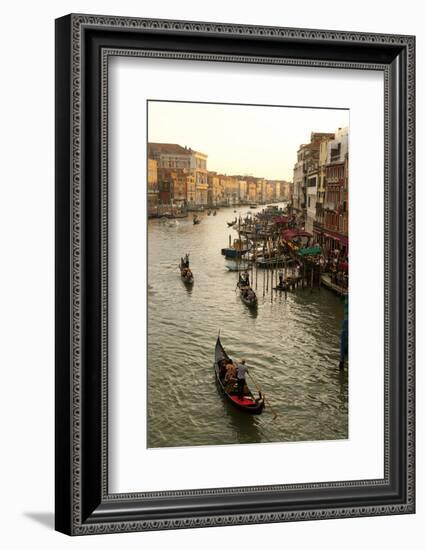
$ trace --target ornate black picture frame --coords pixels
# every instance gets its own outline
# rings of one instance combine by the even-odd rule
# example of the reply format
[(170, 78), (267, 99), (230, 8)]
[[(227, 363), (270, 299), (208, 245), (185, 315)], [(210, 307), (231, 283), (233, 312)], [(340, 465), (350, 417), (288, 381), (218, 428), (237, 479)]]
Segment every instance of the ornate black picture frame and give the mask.
[[(414, 270), (415, 40), (413, 36), (386, 35), (195, 22), (84, 15), (68, 15), (56, 21), (56, 423), (56, 529), (67, 534), (76, 535), (363, 516), (414, 513)], [(144, 493), (112, 494), (108, 493), (107, 442), (108, 427), (107, 280), (107, 195), (108, 191), (107, 144), (108, 101), (107, 94), (108, 57), (117, 55), (159, 58), (277, 64), (381, 71), (384, 75), (384, 127), (385, 286), (384, 478), (371, 480)]]

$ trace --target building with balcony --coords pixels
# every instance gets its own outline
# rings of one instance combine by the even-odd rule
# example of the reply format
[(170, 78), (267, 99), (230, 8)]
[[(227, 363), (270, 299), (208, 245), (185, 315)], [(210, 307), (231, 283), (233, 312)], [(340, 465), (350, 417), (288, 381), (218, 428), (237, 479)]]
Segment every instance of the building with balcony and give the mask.
[(326, 251), (339, 250), (342, 257), (347, 258), (348, 252), (348, 218), (349, 214), (348, 201), (348, 167), (349, 163), (348, 146), (348, 128), (339, 128), (335, 135), (335, 139), (329, 141), (327, 148), (327, 162), (325, 166), (325, 194), (323, 206), (323, 245)]
[(324, 207), (326, 183), (326, 170), (328, 155), (328, 145), (331, 140), (335, 138), (335, 134), (331, 137), (325, 138), (320, 142), (318, 164), (318, 177), (317, 186), (316, 209), (315, 219), (313, 223), (313, 232), (316, 240), (321, 246), (323, 243), (324, 215)]
[[(309, 143), (300, 145), (297, 155), (297, 161), (294, 167), (293, 186), (294, 184), (293, 197), (293, 208), (303, 214), (307, 220), (308, 214), (309, 207), (309, 224), (312, 225), (315, 218), (313, 212), (316, 208), (316, 198), (318, 179), (319, 157), (320, 144), (325, 139), (333, 139), (335, 134), (327, 133), (312, 132)], [(308, 208), (308, 196), (310, 200)], [(315, 186), (315, 192), (312, 190)]]

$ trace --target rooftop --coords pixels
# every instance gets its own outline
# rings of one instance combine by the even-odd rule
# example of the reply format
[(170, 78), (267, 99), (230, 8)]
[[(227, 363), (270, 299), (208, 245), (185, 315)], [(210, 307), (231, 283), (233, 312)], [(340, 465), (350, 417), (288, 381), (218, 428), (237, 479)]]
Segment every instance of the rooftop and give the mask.
[(150, 157), (154, 155), (162, 154), (175, 155), (190, 155), (197, 154), (207, 158), (207, 155), (203, 153), (186, 146), (184, 147), (178, 144), (168, 143), (164, 143), (148, 142), (148, 156)]
[(190, 155), (193, 151), (189, 148), (181, 146), (177, 144), (167, 143), (156, 143), (150, 142), (152, 143), (148, 143), (148, 152), (149, 156), (156, 154), (161, 154), (182, 155)]

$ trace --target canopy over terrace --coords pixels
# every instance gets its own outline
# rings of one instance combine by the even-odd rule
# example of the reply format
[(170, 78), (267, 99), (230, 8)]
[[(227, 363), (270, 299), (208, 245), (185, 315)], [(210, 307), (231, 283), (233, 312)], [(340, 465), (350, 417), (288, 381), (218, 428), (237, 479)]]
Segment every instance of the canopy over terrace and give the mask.
[(289, 241), (294, 239), (298, 237), (305, 237), (310, 238), (314, 236), (310, 233), (304, 230), (296, 229), (287, 229), (282, 231), (281, 235), (282, 239)]
[(289, 223), (290, 219), (290, 217), (288, 216), (279, 216), (273, 219), (273, 220), (275, 224), (280, 225), (285, 225)]
[(322, 251), (320, 246), (314, 246), (312, 247), (304, 248), (298, 251), (298, 255), (302, 257), (309, 256), (315, 256), (319, 255), (323, 252)]

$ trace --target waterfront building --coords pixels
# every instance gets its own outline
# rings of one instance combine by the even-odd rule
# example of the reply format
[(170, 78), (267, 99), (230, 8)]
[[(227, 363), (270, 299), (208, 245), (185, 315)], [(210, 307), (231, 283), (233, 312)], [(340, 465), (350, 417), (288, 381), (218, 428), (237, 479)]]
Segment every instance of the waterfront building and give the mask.
[(148, 159), (148, 166), (147, 189), (147, 208), (149, 216), (155, 215), (159, 200), (158, 182), (157, 161), (153, 159)]
[(173, 182), (170, 174), (163, 174), (160, 178), (158, 182), (158, 202), (159, 206), (162, 205), (171, 205), (172, 203)]
[(209, 171), (207, 175), (208, 187), (208, 202), (207, 200), (209, 206), (214, 206), (222, 204), (225, 196), (224, 193), (224, 189), (221, 183), (221, 176), (214, 172)]
[(196, 185), (195, 176), (194, 174), (190, 172), (187, 177), (187, 193), (186, 202), (187, 206), (194, 206), (196, 203)]
[(190, 186), (187, 190), (187, 202), (191, 205), (207, 205), (208, 196), (207, 163), (208, 155), (192, 149), (178, 144), (162, 143), (156, 143), (152, 142), (148, 144), (148, 157), (157, 161), (158, 168), (177, 170), (186, 170), (189, 174), (193, 176), (195, 188), (192, 188), (192, 180)]
[(334, 134), (332, 138), (324, 138), (320, 144), (318, 166), (318, 177), (316, 213), (315, 219), (313, 225), (313, 231), (315, 239), (320, 245), (323, 245), (324, 235), (323, 236), (324, 222), (324, 208), (326, 184), (326, 170), (328, 155), (328, 145), (330, 140), (335, 138)]
[(291, 201), (293, 196), (293, 182), (282, 181), (280, 185), (280, 198), (287, 201)]
[[(328, 133), (312, 132), (309, 143), (300, 145), (297, 155), (297, 161), (294, 167), (294, 174), (293, 181), (294, 185), (293, 208), (301, 213), (309, 226), (313, 229), (313, 222), (315, 218), (318, 177), (319, 153), (321, 141), (334, 138), (334, 134)], [(308, 197), (309, 199), (309, 207), (308, 204)]]
[(159, 202), (163, 205), (168, 204), (184, 208), (190, 203), (195, 202), (195, 177), (188, 169), (181, 169), (159, 168), (157, 172), (158, 174)]
[(195, 201), (197, 205), (208, 205), (208, 184), (207, 155), (190, 149), (190, 168), (195, 178), (195, 184), (196, 190)]
[(249, 202), (256, 202), (257, 198), (257, 186), (256, 182), (252, 181), (251, 181), (247, 183), (247, 197)]
[(264, 200), (267, 202), (275, 201), (276, 197), (276, 182), (274, 181), (266, 180), (265, 185), (265, 195), (266, 195)]
[(191, 150), (186, 147), (183, 147), (177, 144), (161, 143), (148, 143), (148, 157), (157, 161), (158, 168), (177, 169), (184, 169), (191, 170)]
[(293, 173), (293, 186), (292, 203), (292, 207), (295, 211), (300, 212), (303, 210), (304, 206), (303, 192), (302, 191), (304, 179), (303, 160), (303, 155), (300, 147), (297, 153), (297, 161), (294, 166)]
[(225, 204), (231, 205), (235, 205), (239, 203), (239, 197), (240, 189), (238, 177), (225, 175), (221, 175), (220, 178), (222, 186), (224, 190), (224, 198)]
[(324, 209), (324, 228), (323, 232), (324, 240), (324, 247), (326, 251), (336, 250), (340, 251), (341, 256), (347, 257), (348, 251), (348, 165), (349, 161), (348, 154), (348, 128), (339, 128), (335, 135), (335, 139), (329, 141), (328, 145), (326, 171)]
[(313, 163), (310, 167), (306, 179), (306, 217), (305, 230), (313, 234), (314, 226), (314, 222), (316, 217), (317, 201), (318, 175), (318, 163)]
[(245, 180), (239, 179), (239, 202), (242, 203), (246, 202), (247, 200), (247, 181)]
[(260, 203), (262, 203), (266, 202), (267, 192), (267, 183), (265, 179), (263, 178), (253, 178), (256, 182), (256, 201)]
[(273, 186), (272, 192), (273, 196), (273, 200), (277, 201), (284, 200), (284, 195), (282, 191), (284, 188), (282, 187), (286, 182), (282, 180), (276, 180), (272, 182)]

